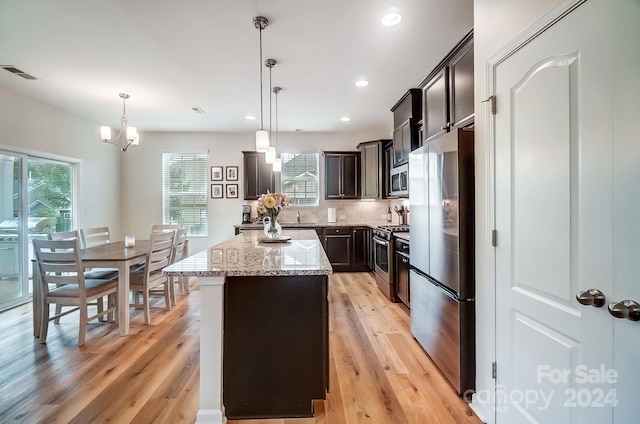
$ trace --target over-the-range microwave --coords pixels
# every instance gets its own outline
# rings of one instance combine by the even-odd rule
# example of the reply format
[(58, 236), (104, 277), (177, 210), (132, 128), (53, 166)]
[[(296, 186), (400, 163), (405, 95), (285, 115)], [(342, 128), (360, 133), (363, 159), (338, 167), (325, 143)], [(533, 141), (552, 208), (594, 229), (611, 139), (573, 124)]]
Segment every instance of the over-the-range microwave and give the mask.
[(404, 164), (393, 168), (390, 171), (390, 191), (389, 195), (393, 197), (408, 197), (408, 164)]

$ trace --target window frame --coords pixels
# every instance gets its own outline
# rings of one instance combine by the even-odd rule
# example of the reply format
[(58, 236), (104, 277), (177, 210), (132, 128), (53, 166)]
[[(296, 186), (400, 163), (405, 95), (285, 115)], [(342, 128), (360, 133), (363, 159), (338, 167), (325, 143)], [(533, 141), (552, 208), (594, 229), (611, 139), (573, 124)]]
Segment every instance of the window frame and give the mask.
[[(188, 238), (207, 238), (209, 234), (209, 215), (208, 210), (210, 169), (208, 161), (208, 151), (180, 150), (182, 151), (167, 151), (162, 153), (161, 169), (162, 177), (162, 224), (177, 224), (188, 228)], [(190, 190), (172, 192), (168, 186), (172, 183), (166, 179), (171, 177), (171, 170), (166, 167), (180, 160), (187, 161), (199, 162), (197, 166), (189, 167), (187, 174), (198, 178), (193, 178), (184, 177), (185, 181), (188, 178), (188, 184), (198, 184), (195, 188), (189, 186)], [(180, 211), (190, 211), (191, 218), (199, 214), (199, 219), (172, 219), (172, 209), (178, 209), (171, 206), (172, 199), (190, 199), (191, 207), (181, 206)], [(193, 232), (194, 228), (203, 228), (203, 232)]]
[[(301, 207), (318, 207), (320, 202), (320, 156), (319, 152), (314, 152), (311, 151), (307, 152), (280, 152), (281, 159), (280, 186), (280, 192), (290, 197), (291, 201), (290, 206)], [(296, 197), (286, 190), (285, 189), (285, 184), (293, 179), (284, 179), (286, 164), (298, 155), (312, 155), (315, 160), (315, 180), (307, 180), (315, 182), (315, 194), (313, 203), (301, 204), (295, 201), (301, 199), (309, 199), (309, 197)], [(293, 156), (289, 161), (285, 161), (285, 156)], [(310, 193), (305, 188), (304, 193)], [(304, 171), (309, 172), (305, 166)]]

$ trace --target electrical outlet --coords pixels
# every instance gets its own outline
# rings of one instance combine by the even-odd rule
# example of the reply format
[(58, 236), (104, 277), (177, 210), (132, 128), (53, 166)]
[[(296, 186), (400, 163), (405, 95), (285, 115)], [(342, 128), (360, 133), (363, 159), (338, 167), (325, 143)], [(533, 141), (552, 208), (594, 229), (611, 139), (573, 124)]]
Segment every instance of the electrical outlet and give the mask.
[(343, 220), (346, 219), (346, 215), (342, 214), (340, 216), (339, 214), (339, 219)]

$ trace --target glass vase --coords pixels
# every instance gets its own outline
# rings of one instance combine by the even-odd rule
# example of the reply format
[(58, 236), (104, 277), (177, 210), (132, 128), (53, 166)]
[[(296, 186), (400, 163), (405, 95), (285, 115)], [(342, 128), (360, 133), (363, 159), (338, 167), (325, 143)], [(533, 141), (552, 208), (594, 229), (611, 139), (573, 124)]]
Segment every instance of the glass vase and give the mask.
[(264, 224), (264, 233), (265, 237), (275, 239), (281, 238), (280, 237), (282, 230), (281, 226), (277, 221), (277, 215), (270, 217), (265, 217)]

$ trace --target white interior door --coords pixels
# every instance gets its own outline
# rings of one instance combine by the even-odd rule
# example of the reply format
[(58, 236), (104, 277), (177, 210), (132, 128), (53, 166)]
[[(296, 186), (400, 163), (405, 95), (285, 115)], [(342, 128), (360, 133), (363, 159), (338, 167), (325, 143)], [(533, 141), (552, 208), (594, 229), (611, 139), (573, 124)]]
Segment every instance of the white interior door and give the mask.
[[(614, 154), (613, 186), (614, 206), (613, 226), (614, 250), (614, 287), (610, 302), (633, 300), (640, 303), (640, 134), (638, 127), (640, 109), (640, 1), (636, 0), (611, 1), (610, 9), (615, 23), (614, 78), (613, 126)], [(637, 362), (640, 352), (640, 323), (624, 319), (613, 319), (613, 365), (618, 374), (615, 386), (618, 404), (614, 409), (614, 422), (622, 424), (640, 421), (640, 367)]]
[[(576, 299), (578, 292), (597, 288), (610, 300), (614, 285), (614, 211), (613, 70), (614, 24), (609, 1), (588, 0), (494, 67), (494, 80), (497, 109), (495, 120), (495, 227), (497, 231), (496, 264), (496, 305), (497, 423), (611, 423), (616, 400), (614, 386), (612, 318), (605, 307), (582, 306)], [(622, 0), (629, 8), (635, 0)]]

